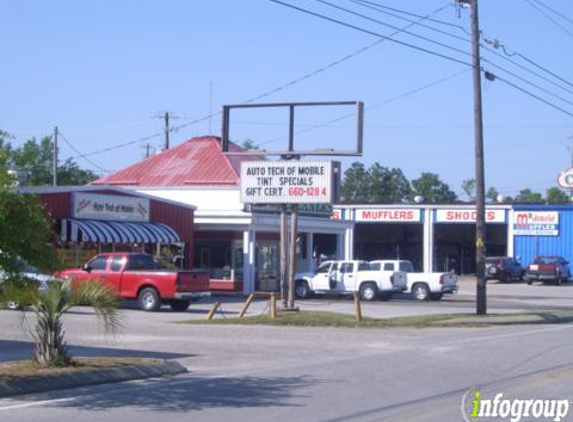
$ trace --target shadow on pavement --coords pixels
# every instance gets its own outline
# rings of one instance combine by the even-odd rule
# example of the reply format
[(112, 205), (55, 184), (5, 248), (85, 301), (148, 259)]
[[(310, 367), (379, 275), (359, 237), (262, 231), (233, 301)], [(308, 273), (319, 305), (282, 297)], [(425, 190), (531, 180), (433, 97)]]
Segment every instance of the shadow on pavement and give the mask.
[[(69, 345), (70, 354), (75, 357), (111, 357), (134, 358), (165, 359), (166, 360), (192, 357), (196, 355), (190, 354), (155, 352), (136, 350), (129, 350), (109, 348), (91, 347), (77, 346)], [(0, 362), (4, 362), (27, 359), (31, 358), (34, 350), (34, 346), (33, 342), (5, 340), (0, 340)]]
[(120, 388), (116, 391), (109, 391), (94, 394), (89, 392), (70, 401), (54, 404), (54, 406), (72, 408), (82, 410), (106, 410), (129, 407), (144, 411), (179, 412), (198, 410), (209, 408), (245, 408), (279, 406), (301, 406), (295, 403), (295, 399), (306, 397), (303, 393), (297, 390), (312, 386), (317, 383), (306, 377), (275, 377), (271, 378), (255, 377), (228, 377), (218, 378), (188, 377), (169, 380), (159, 379), (151, 379), (132, 388)]

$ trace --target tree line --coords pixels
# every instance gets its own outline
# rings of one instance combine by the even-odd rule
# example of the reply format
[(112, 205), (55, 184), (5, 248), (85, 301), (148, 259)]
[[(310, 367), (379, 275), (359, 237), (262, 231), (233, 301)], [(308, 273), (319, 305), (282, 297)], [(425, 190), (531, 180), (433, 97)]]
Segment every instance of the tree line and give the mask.
[[(15, 177), (14, 183), (24, 186), (36, 186), (51, 185), (53, 181), (53, 139), (49, 136), (44, 137), (40, 140), (33, 138), (29, 139), (21, 147), (14, 147), (10, 141), (13, 137), (8, 133), (0, 130), (0, 150), (4, 156), (4, 164), (9, 174)], [(57, 175), (58, 184), (63, 186), (86, 185), (99, 177), (93, 171), (81, 168), (72, 158), (68, 158), (62, 162), (58, 162)]]
[[(409, 181), (400, 168), (389, 168), (376, 163), (367, 168), (361, 162), (355, 162), (345, 171), (341, 187), (341, 199), (344, 204), (392, 204), (411, 203), (418, 199), (426, 203), (437, 204), (474, 203), (476, 186), (474, 179), (464, 180), (461, 187), (468, 199), (463, 200), (452, 190), (448, 184), (441, 180), (438, 174), (423, 171), (419, 177)], [(507, 196), (501, 197), (496, 187), (490, 187), (486, 193), (486, 199), (491, 203), (501, 202), (506, 203), (531, 204), (566, 204), (570, 202), (570, 197), (558, 187), (552, 187), (546, 190), (545, 196), (528, 188), (524, 188), (514, 197)]]

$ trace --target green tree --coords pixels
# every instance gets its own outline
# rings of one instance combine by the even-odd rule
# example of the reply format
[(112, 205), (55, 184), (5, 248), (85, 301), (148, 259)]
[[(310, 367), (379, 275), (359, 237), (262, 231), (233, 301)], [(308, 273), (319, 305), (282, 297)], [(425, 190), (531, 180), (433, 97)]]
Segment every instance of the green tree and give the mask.
[(544, 204), (545, 201), (541, 193), (537, 192), (533, 192), (531, 189), (527, 188), (526, 189), (522, 189), (519, 193), (513, 200), (514, 203), (535, 204)]
[(469, 202), (474, 202), (476, 198), (476, 183), (475, 179), (467, 179), (462, 181), (462, 189), (466, 195), (468, 199)]
[(566, 204), (570, 202), (570, 197), (558, 187), (553, 187), (548, 189), (547, 188), (546, 195), (547, 203), (552, 204)]
[[(21, 185), (30, 186), (36, 186), (51, 185), (53, 182), (53, 145), (51, 137), (44, 137), (39, 142), (34, 138), (27, 140), (20, 148), (13, 148), (5, 139), (0, 136), (0, 150), (5, 151), (8, 155), (8, 166), (18, 172)], [(98, 178), (96, 174), (89, 170), (81, 169), (77, 163), (72, 159), (68, 157), (63, 163), (59, 163), (57, 173), (59, 185), (85, 185)]]
[(361, 203), (369, 203), (369, 188), (370, 184), (369, 181), (370, 177), (363, 163), (355, 162), (344, 172), (344, 179), (341, 186), (341, 194), (343, 202), (352, 204)]
[(425, 202), (432, 203), (453, 203), (458, 201), (457, 195), (451, 190), (447, 184), (440, 180), (439, 176), (437, 174), (428, 172), (423, 172), (419, 178), (412, 181), (412, 185), (415, 195), (419, 195), (423, 197)]
[(486, 195), (486, 199), (493, 203), (497, 202), (499, 195), (499, 193), (495, 187), (491, 187), (487, 190)]
[(36, 317), (34, 325), (30, 333), (35, 341), (35, 350), (34, 359), (40, 364), (46, 366), (69, 366), (72, 362), (64, 337), (62, 316), (72, 308), (81, 304), (93, 307), (97, 316), (103, 320), (106, 331), (116, 331), (121, 325), (120, 315), (118, 309), (120, 300), (109, 287), (96, 280), (89, 280), (76, 287), (72, 287), (72, 281), (69, 279), (62, 282), (52, 282), (46, 291), (39, 292), (37, 288), (25, 287), (10, 284), (0, 292), (0, 303), (11, 301), (29, 304)]
[(248, 139), (243, 140), (240, 144), (241, 147), (248, 150), (257, 149), (259, 149), (259, 145), (256, 144), (252, 139), (248, 138)]
[(385, 204), (394, 203), (400, 203), (406, 200), (410, 200), (412, 196), (412, 190), (409, 182), (401, 170), (396, 168), (390, 168), (384, 167), (375, 162), (368, 171), (368, 202), (373, 203)]

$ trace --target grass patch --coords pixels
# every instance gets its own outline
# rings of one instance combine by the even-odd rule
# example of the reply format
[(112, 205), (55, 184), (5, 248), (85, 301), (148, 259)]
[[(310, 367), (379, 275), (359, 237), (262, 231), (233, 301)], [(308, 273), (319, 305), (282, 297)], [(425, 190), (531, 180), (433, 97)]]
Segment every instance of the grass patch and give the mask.
[(111, 368), (136, 365), (149, 365), (161, 362), (161, 360), (153, 359), (127, 358), (74, 358), (71, 365), (63, 367), (48, 367), (40, 365), (32, 360), (0, 363), (0, 383), (7, 381), (29, 377), (38, 377), (52, 375), (72, 374), (84, 372), (88, 372)]
[(354, 315), (319, 311), (301, 311), (280, 313), (276, 319), (271, 319), (269, 315), (260, 315), (241, 318), (219, 318), (208, 321), (203, 320), (197, 321), (186, 321), (185, 324), (206, 325), (261, 325), (307, 327), (337, 327), (360, 328), (391, 328), (395, 327), (410, 328), (445, 327), (477, 327), (501, 325), (532, 324), (542, 324), (568, 322), (573, 322), (573, 315), (564, 316), (549, 312), (518, 313), (510, 314), (489, 314), (485, 316), (477, 316), (473, 314), (446, 314), (399, 317), (384, 319), (378, 319), (363, 317), (362, 322), (356, 322)]

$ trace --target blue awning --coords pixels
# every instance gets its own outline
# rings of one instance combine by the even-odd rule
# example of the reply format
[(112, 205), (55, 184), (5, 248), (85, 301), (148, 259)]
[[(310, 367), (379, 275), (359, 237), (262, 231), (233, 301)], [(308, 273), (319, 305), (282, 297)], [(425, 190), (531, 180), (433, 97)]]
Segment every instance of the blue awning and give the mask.
[(83, 242), (89, 241), (97, 243), (155, 243), (168, 244), (182, 242), (179, 236), (170, 226), (160, 223), (116, 222), (92, 220), (62, 219), (61, 239), (64, 241)]

